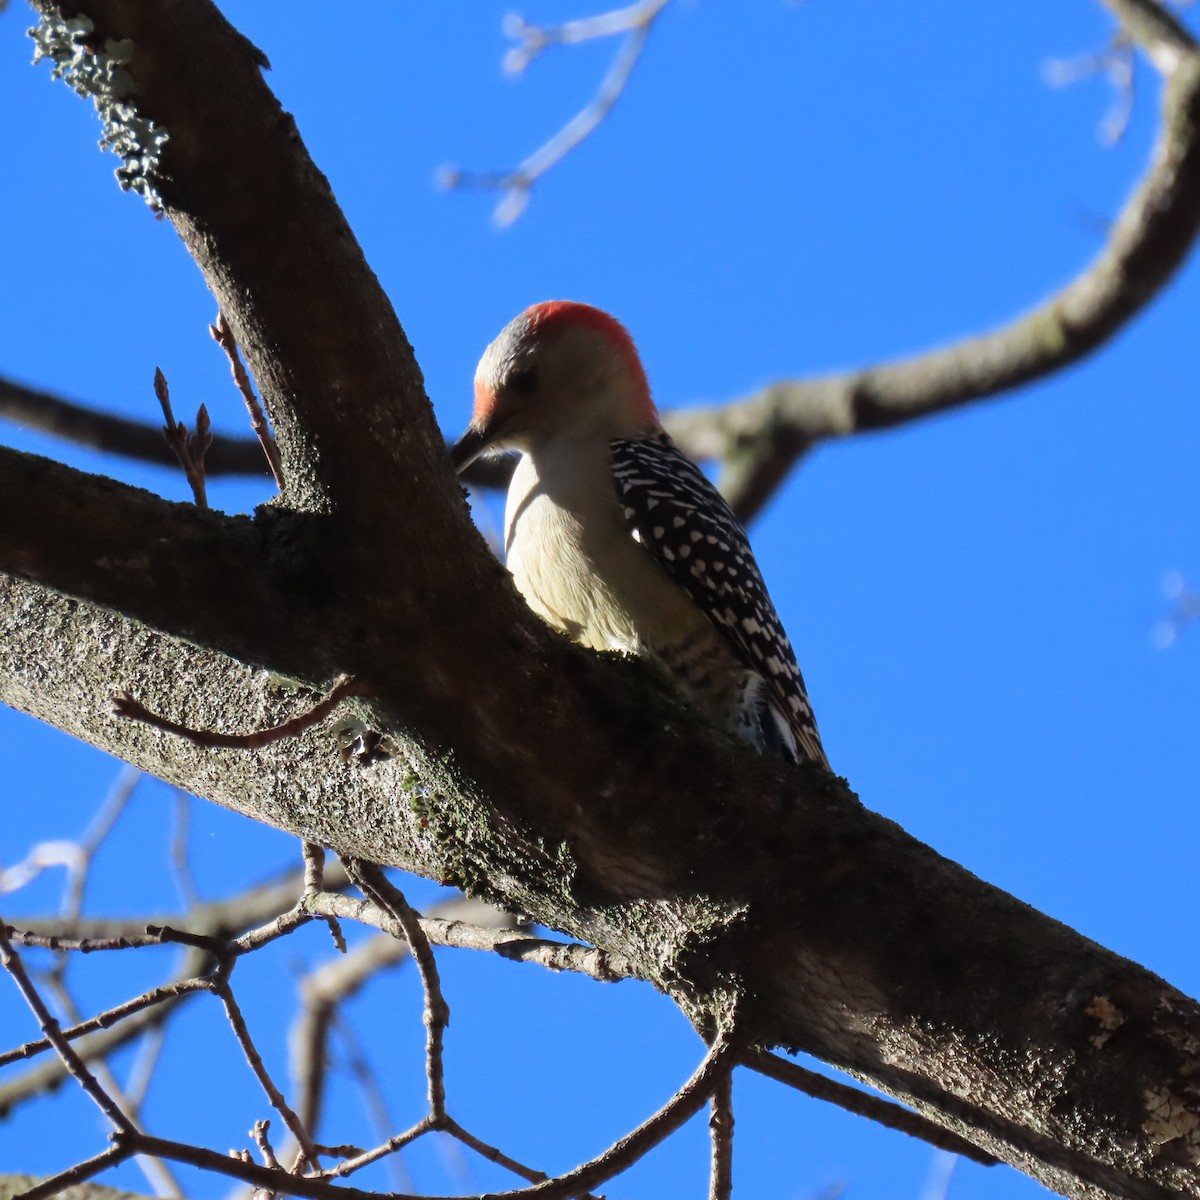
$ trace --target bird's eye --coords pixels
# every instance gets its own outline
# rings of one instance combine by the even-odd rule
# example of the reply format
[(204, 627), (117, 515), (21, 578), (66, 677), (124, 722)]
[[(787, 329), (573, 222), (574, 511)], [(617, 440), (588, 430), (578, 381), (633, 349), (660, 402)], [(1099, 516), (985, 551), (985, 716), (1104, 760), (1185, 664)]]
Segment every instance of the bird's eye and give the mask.
[(536, 390), (538, 381), (536, 369), (531, 368), (514, 371), (509, 377), (508, 384), (512, 391), (525, 395), (530, 395)]

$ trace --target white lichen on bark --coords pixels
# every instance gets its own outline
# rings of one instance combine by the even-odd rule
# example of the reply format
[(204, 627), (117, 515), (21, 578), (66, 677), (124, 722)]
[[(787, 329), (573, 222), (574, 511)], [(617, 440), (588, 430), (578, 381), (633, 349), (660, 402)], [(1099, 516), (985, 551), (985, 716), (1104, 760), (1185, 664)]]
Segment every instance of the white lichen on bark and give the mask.
[(66, 18), (54, 7), (41, 13), (37, 25), (27, 31), (35, 44), (33, 63), (50, 60), (52, 78), (64, 80), (78, 95), (91, 99), (102, 124), (101, 149), (110, 149), (123, 160), (115, 173), (120, 187), (139, 193), (156, 212), (163, 207), (154, 181), (160, 169), (161, 150), (169, 137), (166, 130), (141, 114), (129, 99), (134, 89), (133, 80), (127, 68), (135, 49), (130, 39), (106, 38), (101, 45), (95, 35), (94, 23), (84, 15)]

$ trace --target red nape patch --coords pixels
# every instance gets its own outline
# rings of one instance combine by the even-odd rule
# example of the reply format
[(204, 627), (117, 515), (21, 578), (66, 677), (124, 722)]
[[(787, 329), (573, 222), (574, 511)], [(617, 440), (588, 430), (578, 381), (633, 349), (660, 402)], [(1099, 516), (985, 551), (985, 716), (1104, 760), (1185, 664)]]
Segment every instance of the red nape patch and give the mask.
[(522, 316), (527, 318), (529, 331), (549, 330), (559, 327), (581, 326), (599, 331), (609, 339), (624, 359), (631, 379), (645, 398), (648, 420), (656, 422), (657, 416), (651, 398), (648, 379), (631, 335), (617, 319), (600, 309), (584, 303), (564, 300), (541, 302), (526, 309)]

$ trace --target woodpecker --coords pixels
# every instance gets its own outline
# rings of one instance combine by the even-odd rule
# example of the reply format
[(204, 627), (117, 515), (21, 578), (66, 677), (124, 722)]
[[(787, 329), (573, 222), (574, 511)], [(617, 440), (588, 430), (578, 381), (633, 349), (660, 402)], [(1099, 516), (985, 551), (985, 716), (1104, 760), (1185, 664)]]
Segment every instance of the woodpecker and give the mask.
[(657, 664), (687, 700), (720, 725), (766, 752), (829, 769), (800, 671), (741, 526), (718, 490), (662, 429), (639, 355), (627, 330), (612, 316), (585, 303), (552, 301), (530, 307), (508, 324), (484, 352), (476, 373), (473, 419), (451, 452), (459, 473), (483, 453), (521, 451), (507, 497), (504, 533), (507, 565), (526, 603), (544, 620), (584, 646), (644, 656)]

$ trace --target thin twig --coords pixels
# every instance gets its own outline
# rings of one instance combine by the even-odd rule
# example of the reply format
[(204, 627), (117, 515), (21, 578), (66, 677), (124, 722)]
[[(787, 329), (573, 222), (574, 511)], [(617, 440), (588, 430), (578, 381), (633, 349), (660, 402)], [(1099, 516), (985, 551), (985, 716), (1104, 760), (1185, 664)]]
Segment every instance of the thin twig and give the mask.
[(346, 697), (366, 694), (367, 684), (350, 675), (341, 675), (326, 694), (306, 710), (278, 725), (242, 734), (221, 733), (216, 731), (190, 728), (150, 711), (125, 690), (113, 697), (113, 710), (116, 715), (141, 722), (159, 730), (177, 735), (200, 747), (247, 750), (260, 749), (290, 737), (298, 736), (322, 721)]
[[(161, 426), (104, 413), (45, 389), (32, 387), (6, 377), (0, 377), (0, 418), (76, 445), (162, 466), (178, 465), (177, 457), (163, 439)], [(269, 473), (263, 461), (261, 448), (254, 439), (230, 437), (215, 434), (205, 461), (206, 476), (264, 476)]]
[(442, 992), (435, 958), (418, 916), (401, 892), (391, 884), (378, 866), (359, 859), (344, 859), (348, 873), (366, 896), (390, 914), (400, 926), (420, 976), (424, 995), (423, 1023), (426, 1029), (426, 1068), (430, 1117), (436, 1122), (445, 1118), (445, 1100), (443, 1045), (444, 1031), (450, 1020), (449, 1008)]
[(211, 424), (205, 404), (201, 404), (197, 411), (195, 431), (189, 432), (184, 423), (176, 420), (171, 405), (167, 381), (161, 369), (155, 367), (154, 388), (166, 421), (162, 431), (168, 445), (178, 460), (192, 490), (196, 507), (207, 508), (205, 469), (205, 457), (212, 443)]
[[(124, 1112), (137, 1129), (141, 1131), (139, 1104), (130, 1097), (120, 1085), (104, 1056), (97, 1056), (92, 1063), (92, 1069), (98, 1082), (120, 1111)], [(157, 1196), (182, 1200), (184, 1193), (173, 1173), (163, 1160), (148, 1155), (137, 1155), (135, 1161)], [(52, 992), (55, 1000), (67, 1019), (74, 1023), (80, 1020), (79, 1010), (62, 974), (51, 974), (47, 985)]]
[(956, 1154), (939, 1150), (935, 1154), (919, 1200), (947, 1200), (952, 1179), (959, 1160)]
[(277, 487), (282, 491), (284, 486), (284, 477), (281, 456), (273, 434), (239, 355), (236, 339), (223, 312), (219, 311), (215, 323), (209, 327), (211, 335), (225, 353), (230, 363), (233, 378), (247, 408), (253, 431), (261, 447)]
[[(302, 873), (288, 868), (264, 882), (260, 882), (228, 897), (204, 902), (185, 916), (187, 930), (224, 940), (259, 926), (262, 922), (295, 910), (297, 895), (303, 887)], [(20, 924), (36, 935), (87, 938), (137, 937), (144, 935), (147, 924), (166, 925), (181, 922), (178, 913), (123, 918), (81, 918), (65, 924), (60, 918), (25, 918)], [(334, 862), (326, 868), (326, 888), (333, 893), (348, 887), (348, 880), (340, 863)]]
[(1157, 623), (1154, 630), (1154, 641), (1160, 649), (1167, 649), (1179, 638), (1185, 629), (1200, 619), (1200, 591), (1195, 590), (1180, 573), (1172, 571), (1163, 580), (1163, 591), (1173, 606), (1172, 611)]
[(120, 936), (111, 938), (65, 938), (54, 935), (36, 933), (7, 924), (5, 928), (9, 937), (24, 947), (42, 949), (57, 952), (73, 952), (87, 953), (140, 948), (162, 945), (164, 940), (159, 936), (149, 934), (139, 937)]
[(319, 1173), (319, 1178), (333, 1179), (346, 1177), (371, 1164), (404, 1148), (435, 1129), (435, 1124), (428, 1115), (414, 1125), (377, 1146), (345, 1160), (336, 1166)]
[(278, 1169), (280, 1165), (268, 1138), (270, 1123), (269, 1119), (258, 1119), (251, 1130), (251, 1136), (258, 1147), (262, 1156), (264, 1165), (270, 1168)]
[(135, 1112), (141, 1111), (165, 1044), (166, 1028), (161, 1024), (148, 1029), (139, 1045), (136, 1057), (124, 1090)]
[(711, 1097), (709, 1123), (711, 1147), (711, 1158), (709, 1200), (730, 1200), (732, 1192), (732, 1160), (734, 1129), (734, 1119), (732, 1103), (732, 1072), (720, 1080)]
[(1000, 1161), (971, 1143), (920, 1115), (891, 1102), (828, 1078), (766, 1051), (755, 1049), (742, 1054), (742, 1064), (764, 1075), (813, 1097), (833, 1103), (846, 1110), (868, 1118), (879, 1124), (925, 1141), (934, 1146), (965, 1157), (981, 1165), (994, 1166)]
[[(556, 971), (569, 971), (586, 975), (600, 982), (613, 982), (638, 977), (633, 964), (628, 960), (582, 944), (561, 942), (538, 937), (516, 927), (491, 928), (462, 921), (423, 917), (420, 923), (428, 941), (435, 945), (491, 952), (514, 961), (534, 962)], [(383, 908), (343, 895), (325, 893), (305, 899), (305, 911), (318, 915), (332, 914), (371, 925), (397, 936), (403, 936), (398, 924)]]
[[(252, 1038), (245, 1020), (227, 979), (219, 975), (212, 988), (220, 998), (235, 1036), (251, 1069), (271, 1104), (280, 1115), (292, 1136), (301, 1150), (304, 1160), (315, 1167), (320, 1168), (319, 1157), (308, 1131), (271, 1078)], [(297, 1166), (302, 1167), (306, 1164), (302, 1162)]]
[(67, 1070), (118, 1131), (129, 1134), (137, 1132), (134, 1123), (117, 1105), (100, 1085), (71, 1045), (25, 971), (19, 956), (9, 941), (4, 922), (0, 919), (0, 963), (8, 972), (36, 1017), (47, 1040), (59, 1056)]
[[(324, 891), (325, 850), (321, 845), (307, 841), (302, 841), (301, 845), (304, 864), (304, 880), (302, 896), (306, 899)], [(324, 919), (330, 931), (336, 949), (343, 955), (347, 953), (347, 946), (338, 919), (331, 915), (326, 915)]]
[[(72, 1041), (111, 1027), (140, 1012), (181, 999), (191, 994), (212, 990), (212, 982), (206, 978), (190, 976), (154, 988), (61, 1031), (65, 1039)], [(48, 1038), (33, 1040), (0, 1055), (0, 1067), (37, 1055), (54, 1047)], [(93, 1052), (85, 1051), (80, 1055), (85, 1059), (106, 1053), (116, 1046), (106, 1044)], [(11, 1101), (11, 1097), (0, 1094), (0, 1113)], [(136, 1036), (152, 1023), (132, 1029), (129, 1036)], [(154, 1017), (152, 1021), (160, 1021), (162, 1017)]]
[(9, 1200), (46, 1200), (77, 1184), (82, 1183), (108, 1169), (125, 1161), (135, 1154), (132, 1148), (115, 1145), (102, 1152), (38, 1183), (27, 1190), (13, 1195)]
[[(344, 1013), (334, 1008), (331, 1012), (331, 1025), (335, 1029), (346, 1055), (346, 1066), (360, 1091), (365, 1111), (379, 1138), (386, 1138), (389, 1129), (394, 1128), (384, 1089), (362, 1045)], [(400, 1154), (392, 1154), (388, 1161), (395, 1188), (399, 1191), (414, 1190), (413, 1180)], [(345, 1158), (356, 1157), (367, 1152), (361, 1148), (354, 1148), (339, 1156)]]
[(623, 94), (645, 46), (653, 25), (670, 0), (641, 0), (626, 7), (552, 28), (537, 27), (518, 18), (508, 21), (507, 31), (522, 42), (505, 57), (506, 68), (513, 73), (523, 70), (546, 45), (575, 43), (616, 34), (627, 35), (594, 98), (554, 135), (516, 167), (505, 171), (475, 172), (446, 167), (441, 173), (442, 185), (453, 188), (468, 187), (499, 190), (504, 193), (493, 215), (498, 225), (507, 226), (517, 219), (526, 207), (534, 183), (590, 135), (602, 123)]
[(1106, 76), (1113, 90), (1112, 103), (1101, 124), (1100, 133), (1102, 141), (1107, 145), (1114, 145), (1119, 142), (1128, 128), (1135, 101), (1135, 50), (1132, 38), (1125, 29), (1117, 29), (1106, 48), (1072, 60), (1054, 59), (1046, 65), (1043, 74), (1049, 85), (1057, 87), (1065, 87), (1101, 73)]
[[(459, 1141), (482, 1157), (523, 1178), (531, 1183), (540, 1183), (553, 1178), (545, 1172), (529, 1167), (472, 1134), (448, 1116), (439, 1129)], [(591, 1194), (585, 1191), (578, 1192), (579, 1200), (597, 1200)]]
[(97, 815), (91, 822), (80, 843), (81, 856), (77, 863), (68, 870), (68, 880), (60, 910), (60, 917), (66, 921), (75, 920), (81, 913), (91, 864), (127, 807), (138, 785), (144, 777), (144, 773), (134, 767), (126, 765), (121, 768)]

